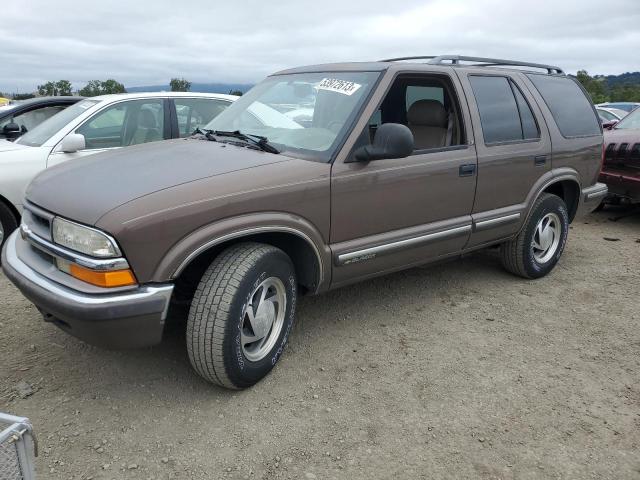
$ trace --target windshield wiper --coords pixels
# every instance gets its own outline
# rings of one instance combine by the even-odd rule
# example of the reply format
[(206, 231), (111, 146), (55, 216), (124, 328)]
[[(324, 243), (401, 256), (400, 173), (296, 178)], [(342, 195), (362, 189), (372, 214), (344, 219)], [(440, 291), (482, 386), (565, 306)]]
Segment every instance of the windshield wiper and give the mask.
[(193, 135), (201, 135), (205, 136), (208, 140), (213, 141), (217, 141), (213, 135), (213, 130), (206, 129), (202, 129), (198, 127), (197, 127), (192, 134)]
[(275, 154), (280, 154), (279, 150), (269, 143), (268, 138), (263, 136), (243, 133), (238, 130), (234, 131), (206, 130), (205, 129), (204, 134), (209, 140), (215, 140), (212, 136), (237, 138), (256, 146), (264, 151)]

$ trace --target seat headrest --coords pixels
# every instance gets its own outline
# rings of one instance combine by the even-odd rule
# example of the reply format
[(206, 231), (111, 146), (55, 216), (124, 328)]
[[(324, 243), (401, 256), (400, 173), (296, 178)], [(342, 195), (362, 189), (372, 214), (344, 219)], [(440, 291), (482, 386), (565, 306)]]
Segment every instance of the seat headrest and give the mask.
[(144, 128), (157, 128), (157, 123), (154, 114), (149, 109), (144, 109), (139, 112), (138, 126)]
[(418, 100), (411, 105), (407, 113), (408, 124), (415, 125), (444, 128), (447, 128), (447, 114), (445, 108), (438, 100), (426, 99), (424, 100)]

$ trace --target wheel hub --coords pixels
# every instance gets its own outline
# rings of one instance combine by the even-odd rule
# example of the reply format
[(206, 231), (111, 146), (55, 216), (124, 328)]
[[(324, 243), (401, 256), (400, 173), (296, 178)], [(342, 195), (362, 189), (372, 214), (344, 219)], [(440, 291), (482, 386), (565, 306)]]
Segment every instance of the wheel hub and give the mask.
[(560, 243), (561, 231), (561, 222), (559, 216), (554, 213), (549, 213), (542, 217), (535, 228), (532, 245), (532, 249), (534, 258), (537, 262), (542, 264), (548, 262), (556, 253)]
[(244, 313), (241, 328), (241, 343), (244, 356), (250, 361), (256, 362), (261, 360), (269, 354), (281, 334), (286, 308), (286, 290), (282, 281), (276, 277), (269, 277), (258, 285), (253, 291), (244, 307)]
[(255, 333), (257, 337), (262, 338), (266, 336), (275, 320), (276, 314), (276, 309), (275, 304), (271, 301), (263, 301), (259, 306), (257, 310), (253, 324), (254, 333)]

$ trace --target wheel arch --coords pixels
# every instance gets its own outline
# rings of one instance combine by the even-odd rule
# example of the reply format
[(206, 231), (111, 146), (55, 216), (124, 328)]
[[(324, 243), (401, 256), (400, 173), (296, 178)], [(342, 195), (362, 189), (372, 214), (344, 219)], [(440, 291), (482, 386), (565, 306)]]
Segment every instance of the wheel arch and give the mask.
[(540, 191), (536, 197), (537, 198), (544, 193), (551, 193), (561, 198), (567, 206), (569, 217), (569, 222), (571, 223), (575, 217), (579, 206), (581, 188), (578, 180), (572, 177), (566, 177), (564, 178), (559, 178), (546, 185), (544, 189)]
[[(169, 252), (154, 274), (154, 279), (170, 279), (175, 282), (177, 293), (184, 297), (192, 294), (203, 273), (217, 255), (230, 246), (244, 242), (256, 242), (272, 245), (284, 251), (292, 259), (301, 290), (306, 293), (316, 293), (328, 284), (328, 260), (330, 256), (320, 234), (314, 229), (303, 228), (299, 225), (295, 226), (279, 224), (247, 226), (230, 230), (215, 224), (185, 238)], [(233, 219), (228, 219), (225, 224), (233, 223)], [(209, 232), (205, 236), (202, 232)]]

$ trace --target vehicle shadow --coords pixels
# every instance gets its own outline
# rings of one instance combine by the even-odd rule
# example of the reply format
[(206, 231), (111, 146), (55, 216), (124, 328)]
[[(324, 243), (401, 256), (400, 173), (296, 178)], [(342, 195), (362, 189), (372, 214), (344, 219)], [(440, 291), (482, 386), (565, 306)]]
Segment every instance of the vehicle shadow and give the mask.
[[(416, 298), (427, 304), (431, 300), (461, 302), (460, 290), (471, 295), (482, 291), (482, 282), (494, 282), (499, 289), (504, 285), (527, 281), (517, 279), (502, 269), (497, 248), (478, 251), (459, 259), (421, 266), (348, 286), (314, 297), (301, 297), (298, 302), (296, 323), (284, 359), (303, 351), (308, 353), (316, 342), (326, 341), (328, 321), (331, 326), (331, 337), (340, 338), (356, 321), (364, 328), (373, 328), (375, 312), (384, 311), (392, 313), (407, 305), (416, 304)], [(160, 374), (164, 382), (177, 382), (172, 387), (200, 388), (206, 383), (191, 368), (187, 352), (185, 335), (188, 305), (172, 309), (161, 345), (145, 350), (117, 352), (118, 362), (148, 364), (158, 373), (169, 367), (171, 372), (169, 376)], [(607, 206), (604, 210), (592, 213), (583, 219), (584, 223), (603, 223), (616, 222), (633, 228), (640, 227), (640, 209), (628, 206)], [(226, 390), (211, 387), (224, 395), (229, 394)], [(320, 360), (309, 359), (312, 364)], [(97, 353), (101, 355), (112, 355), (109, 353)], [(424, 292), (430, 292), (426, 298)]]
[[(286, 368), (298, 365), (301, 370), (308, 364), (310, 368), (323, 360), (323, 349), (335, 349), (349, 337), (361, 341), (355, 326), (383, 335), (380, 318), (387, 317), (393, 322), (394, 313), (409, 309), (428, 310), (435, 304), (456, 306), (461, 303), (476, 304), (488, 287), (495, 291), (519, 284), (526, 286), (526, 280), (520, 280), (504, 271), (500, 265), (498, 249), (485, 249), (459, 259), (418, 267), (355, 284), (314, 297), (301, 297), (298, 302), (296, 323), (285, 355), (282, 360)], [(207, 397), (214, 391), (219, 399), (227, 398), (235, 393), (207, 384), (191, 367), (187, 352), (185, 335), (188, 305), (171, 308), (163, 340), (159, 345), (147, 349), (111, 351), (90, 346), (70, 337), (47, 324), (40, 327), (50, 343), (64, 349), (52, 352), (51, 357), (58, 360), (49, 362), (43, 373), (58, 376), (66, 375), (75, 386), (87, 383), (86, 395), (99, 395), (106, 391), (113, 396), (125, 398), (132, 389), (141, 389), (139, 394), (149, 393), (151, 388), (166, 392), (169, 397), (176, 391), (190, 391), (191, 395)], [(640, 226), (640, 216), (635, 209), (610, 206), (586, 217), (583, 222), (606, 225), (613, 221), (635, 232)], [(269, 377), (260, 384), (271, 382)], [(89, 372), (86, 365), (94, 365)]]
[[(331, 323), (331, 336), (338, 339), (351, 322), (356, 321), (366, 327), (368, 322), (374, 322), (372, 312), (383, 310), (391, 311), (415, 302), (418, 297), (428, 301), (424, 296), (425, 289), (429, 289), (440, 298), (459, 298), (455, 291), (459, 287), (451, 285), (454, 278), (456, 284), (472, 278), (477, 271), (478, 276), (492, 275), (500, 282), (512, 281), (514, 277), (503, 270), (500, 265), (497, 249), (486, 249), (464, 257), (414, 268), (348, 286), (313, 297), (300, 297), (298, 301), (296, 321), (287, 349), (288, 353), (284, 358), (301, 351), (308, 351), (313, 341), (324, 337), (327, 331), (327, 324)], [(147, 350), (118, 352), (123, 362), (140, 361), (142, 356), (147, 356), (146, 361), (155, 365), (159, 362), (170, 362), (172, 370), (172, 381), (189, 384), (207, 384), (191, 368), (186, 347), (186, 324), (188, 312), (187, 305), (172, 308), (161, 344)], [(311, 364), (321, 359), (310, 359)], [(213, 387), (222, 393), (227, 391)]]

